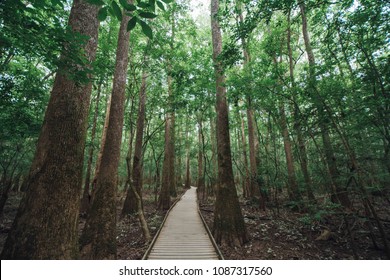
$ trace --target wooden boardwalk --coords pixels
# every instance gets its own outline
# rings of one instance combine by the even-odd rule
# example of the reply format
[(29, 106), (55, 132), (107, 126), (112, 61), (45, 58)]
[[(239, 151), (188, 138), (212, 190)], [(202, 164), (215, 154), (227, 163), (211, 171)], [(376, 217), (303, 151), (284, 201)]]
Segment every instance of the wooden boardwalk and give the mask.
[(209, 260), (216, 259), (223, 259), (215, 244), (211, 239), (198, 212), (196, 188), (191, 187), (181, 198), (177, 203), (170, 211), (158, 235), (154, 240), (144, 257), (144, 259), (154, 260), (171, 259), (179, 260), (184, 259), (205, 259)]

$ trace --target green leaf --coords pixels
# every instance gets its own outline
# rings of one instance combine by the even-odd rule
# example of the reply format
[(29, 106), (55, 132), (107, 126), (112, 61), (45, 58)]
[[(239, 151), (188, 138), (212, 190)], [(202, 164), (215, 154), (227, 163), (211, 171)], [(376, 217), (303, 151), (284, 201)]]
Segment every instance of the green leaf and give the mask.
[(159, 1), (158, 0), (157, 5), (161, 10), (165, 11), (165, 7), (163, 3)]
[(51, 0), (51, 1), (54, 5), (58, 5), (59, 7), (64, 8), (64, 3), (63, 5), (62, 0)]
[(150, 39), (154, 38), (153, 37), (153, 32), (149, 25), (145, 22), (141, 20), (138, 20), (139, 24), (140, 23), (143, 33)]
[(157, 17), (158, 16), (153, 13), (149, 12), (139, 12), (139, 16), (143, 17), (144, 18), (152, 19)]
[(98, 13), (98, 17), (99, 21), (103, 21), (107, 18), (108, 14), (108, 8), (107, 6), (102, 8), (101, 8)]
[(101, 6), (106, 4), (101, 0), (87, 0), (85, 1), (91, 4)]
[(129, 21), (127, 25), (127, 30), (128, 32), (132, 30), (136, 25), (137, 21), (137, 17), (132, 17)]
[(167, 4), (171, 3), (172, 2), (174, 1), (172, 0), (161, 0)]
[(150, 8), (150, 5), (146, 3), (142, 2), (141, 2), (137, 4), (138, 7), (146, 9)]
[(134, 11), (136, 10), (136, 6), (127, 2), (127, 0), (119, 0), (120, 3), (122, 7), (128, 11)]
[(156, 7), (156, 0), (149, 0), (149, 2), (150, 10), (155, 11)]
[(122, 11), (118, 4), (114, 1), (113, 1), (111, 5), (112, 8), (115, 15), (120, 22), (122, 19)]

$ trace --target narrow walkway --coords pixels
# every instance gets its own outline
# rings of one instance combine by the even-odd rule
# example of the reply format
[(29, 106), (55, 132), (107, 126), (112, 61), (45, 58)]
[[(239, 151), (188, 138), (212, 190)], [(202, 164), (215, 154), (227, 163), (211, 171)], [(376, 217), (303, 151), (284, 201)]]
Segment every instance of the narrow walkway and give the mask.
[(197, 203), (196, 188), (192, 187), (182, 196), (181, 199), (171, 210), (155, 243), (146, 259), (152, 260), (163, 259), (174, 259), (178, 260), (183, 259), (219, 259), (207, 232), (199, 215)]

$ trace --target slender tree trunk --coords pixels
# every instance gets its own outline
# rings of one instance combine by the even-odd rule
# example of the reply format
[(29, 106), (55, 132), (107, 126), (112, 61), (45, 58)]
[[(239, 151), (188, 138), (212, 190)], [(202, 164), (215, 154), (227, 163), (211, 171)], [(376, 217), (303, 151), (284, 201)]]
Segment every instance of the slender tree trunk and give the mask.
[(221, 30), (217, 19), (217, 15), (219, 10), (219, 0), (211, 0), (211, 25), (212, 35), (213, 55), (216, 83), (217, 136), (218, 170), (218, 179), (219, 183), (217, 188), (214, 217), (213, 234), (217, 243), (225, 243), (231, 246), (247, 242), (247, 234), (237, 195), (237, 193), (234, 182), (232, 164), (230, 142), (228, 112), (228, 108), (226, 96), (225, 79), (221, 63), (218, 58), (222, 50), (222, 41)]
[(294, 130), (296, 131), (300, 158), (300, 163), (305, 183), (305, 189), (309, 200), (316, 201), (312, 189), (312, 181), (308, 171), (307, 156), (306, 148), (304, 138), (302, 134), (302, 130), (300, 121), (300, 112), (296, 98), (296, 88), (294, 72), (294, 63), (292, 50), (291, 43), (291, 8), (288, 13), (288, 22), (287, 39), (287, 43), (289, 62), (289, 71), (291, 83), (291, 88), (293, 97), (294, 107), (293, 106), (294, 113), (293, 118), (294, 116)]
[(198, 171), (197, 186), (198, 198), (200, 199), (204, 198), (205, 188), (205, 183), (204, 164), (203, 145), (204, 147), (203, 130), (202, 122), (201, 118), (198, 118)]
[[(248, 132), (249, 148), (250, 175), (250, 185), (249, 189), (248, 196), (252, 198), (257, 197), (259, 198), (259, 205), (262, 210), (265, 210), (265, 202), (261, 190), (260, 180), (258, 172), (258, 168), (260, 160), (258, 157), (258, 148), (259, 144), (258, 142), (258, 138), (256, 134), (255, 125), (254, 110), (253, 110), (251, 94), (252, 89), (249, 84), (249, 92), (246, 93), (247, 111)], [(251, 58), (247, 42), (244, 37), (241, 37), (244, 59), (244, 69), (249, 72), (248, 75), (252, 76), (252, 71), (250, 66)], [(239, 17), (240, 24), (244, 24), (244, 20), (242, 12), (240, 10)], [(241, 4), (237, 3), (238, 7), (241, 9)]]
[(126, 162), (127, 176), (125, 184), (125, 191), (129, 190), (132, 178), (131, 179), (132, 173), (132, 165), (131, 163), (133, 150), (134, 132), (134, 125), (132, 121), (134, 109), (134, 102), (135, 96), (133, 95), (129, 98), (131, 98), (131, 102), (129, 115), (130, 119), (129, 122), (130, 128), (130, 132), (128, 146), (128, 150), (126, 156)]
[(248, 126), (249, 151), (250, 166), (251, 176), (251, 180), (250, 197), (259, 196), (259, 204), (261, 209), (265, 211), (265, 200), (261, 191), (260, 178), (259, 179), (258, 168), (259, 159), (258, 156), (258, 148), (259, 144), (258, 142), (258, 138), (256, 134), (256, 127), (253, 108), (252, 107), (250, 98), (248, 98), (247, 101), (249, 105), (247, 110)]
[(186, 162), (186, 180), (185, 187), (186, 189), (190, 188), (191, 184), (191, 180), (190, 165), (190, 157), (189, 153), (187, 153)]
[(300, 114), (299, 109), (297, 104), (294, 104), (294, 128), (297, 134), (297, 138), (300, 158), (300, 163), (305, 183), (305, 188), (307, 196), (310, 201), (315, 202), (315, 198), (312, 187), (312, 181), (308, 168), (308, 160), (305, 142), (302, 132), (300, 121)]
[(332, 195), (334, 201), (340, 203), (344, 207), (349, 208), (352, 206), (346, 189), (340, 185), (340, 174), (337, 166), (336, 157), (332, 145), (329, 133), (328, 121), (322, 99), (316, 91), (316, 85), (315, 70), (316, 64), (309, 37), (307, 20), (305, 12), (305, 4), (303, 0), (299, 3), (302, 19), (302, 30), (309, 63), (309, 86), (310, 94), (316, 106), (319, 120), (319, 126), (323, 142), (328, 171), (329, 170)]
[[(0, 259), (75, 259), (78, 255), (77, 241), (78, 237), (78, 219), (84, 154), (87, 126), (87, 120), (92, 86), (92, 82), (82, 83), (70, 79), (66, 73), (73, 70), (62, 66), (57, 73), (46, 112), (34, 159), (28, 176), (26, 194), (20, 205), (18, 212), (3, 249)], [(99, 23), (97, 17), (99, 7), (80, 0), (74, 0), (69, 19), (68, 25), (72, 31), (78, 33), (89, 38), (82, 47), (88, 65), (82, 66), (72, 64), (76, 68), (90, 68), (90, 64), (94, 61), (97, 47)], [(66, 55), (66, 47), (61, 57), (62, 61), (70, 60)], [(64, 65), (74, 62), (68, 61)]]
[(242, 149), (243, 151), (242, 155), (244, 164), (244, 172), (243, 189), (244, 197), (249, 197), (251, 183), (250, 180), (250, 173), (248, 161), (247, 152), (247, 145), (245, 133), (245, 124), (243, 114), (240, 114), (241, 122)]
[(189, 189), (191, 184), (190, 165), (190, 150), (189, 131), (189, 122), (187, 118), (186, 127), (186, 171), (185, 188), (188, 189)]
[(293, 157), (291, 143), (287, 124), (287, 120), (284, 105), (282, 101), (281, 100), (279, 105), (280, 117), (280, 122), (282, 133), (284, 146), (285, 154), (287, 165), (288, 177), (288, 181), (291, 192), (291, 199), (296, 202), (302, 199), (301, 198), (301, 197), (296, 180), (295, 170)]
[[(136, 132), (136, 136), (135, 149), (133, 161), (132, 182), (130, 182), (130, 187), (127, 192), (127, 194), (122, 211), (122, 216), (135, 213), (140, 211), (137, 203), (141, 203), (141, 208), (143, 212), (142, 193), (142, 155), (142, 151), (144, 128), (145, 124), (146, 108), (146, 104), (147, 74), (144, 69), (142, 77), (142, 82), (139, 95), (139, 104), (137, 124)], [(137, 193), (133, 193), (135, 189)], [(140, 199), (138, 200), (137, 195)]]
[(87, 259), (116, 259), (116, 206), (117, 180), (117, 174), (120, 156), (124, 115), (125, 93), (128, 63), (129, 38), (130, 34), (126, 29), (130, 17), (124, 12), (119, 31), (113, 84), (111, 105), (108, 125), (105, 143), (103, 147), (101, 163), (97, 172), (95, 196), (82, 234), (80, 238), (81, 252), (82, 258)]
[(91, 197), (90, 192), (90, 182), (92, 170), (92, 164), (95, 146), (94, 144), (96, 133), (97, 122), (99, 110), (99, 104), (102, 84), (103, 82), (101, 79), (98, 86), (95, 108), (93, 119), (93, 124), (91, 134), (91, 145), (88, 152), (88, 158), (86, 176), (84, 188), (83, 195), (81, 200), (80, 213), (85, 213), (88, 211), (90, 204)]
[(134, 185), (132, 185), (129, 187), (133, 190), (132, 191), (136, 198), (137, 203), (138, 213), (137, 213), (141, 226), (146, 244), (150, 243), (151, 239), (151, 235), (149, 229), (146, 219), (144, 215), (142, 199), (139, 195)]
[(176, 126), (178, 131), (177, 145), (178, 149), (176, 158), (177, 164), (177, 168), (175, 168), (176, 172), (176, 180), (175, 180), (177, 187), (182, 187), (182, 150), (181, 152), (182, 146), (182, 120), (181, 122), (179, 118), (180, 124)]

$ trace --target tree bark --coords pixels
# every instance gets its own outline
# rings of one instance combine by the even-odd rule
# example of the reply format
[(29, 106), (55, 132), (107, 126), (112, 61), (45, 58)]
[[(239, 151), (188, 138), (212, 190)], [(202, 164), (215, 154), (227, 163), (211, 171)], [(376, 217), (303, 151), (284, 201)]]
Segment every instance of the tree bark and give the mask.
[(174, 127), (173, 122), (174, 122), (172, 113), (167, 113), (166, 117), (165, 128), (165, 148), (164, 155), (162, 180), (161, 189), (159, 200), (159, 208), (165, 210), (169, 210), (171, 203), (170, 199), (172, 188), (173, 183), (174, 185), (174, 150), (174, 146), (172, 134)]
[(95, 195), (96, 189), (96, 182), (100, 168), (100, 166), (102, 158), (102, 154), (106, 139), (107, 132), (109, 121), (110, 112), (112, 96), (111, 94), (107, 97), (106, 102), (105, 120), (104, 124), (101, 138), (100, 143), (100, 147), (98, 155), (96, 160), (94, 176), (90, 187), (92, 195), (91, 193), (90, 206), (92, 203)]
[(187, 118), (186, 125), (186, 174), (185, 185), (185, 189), (189, 189), (191, 184), (190, 164), (190, 150), (189, 131), (189, 121)]
[(99, 23), (97, 17), (99, 6), (89, 4), (82, 0), (74, 0), (70, 14), (68, 25), (73, 32), (78, 33), (89, 38), (82, 46), (86, 60), (88, 61), (87, 65), (75, 65), (67, 56), (66, 44), (60, 59), (67, 62), (62, 65), (57, 72), (44, 120), (36, 151), (26, 184), (27, 189), (1, 254), (1, 259), (75, 259), (78, 255), (77, 241), (78, 237), (78, 219), (85, 145), (87, 126), (87, 121), (92, 85), (91, 81), (81, 83), (71, 79), (67, 73), (73, 70), (66, 67), (70, 63), (75, 69), (89, 69), (95, 58), (97, 46)]
[[(146, 111), (146, 104), (147, 74), (144, 69), (142, 77), (142, 82), (139, 94), (139, 105), (137, 122), (136, 133), (136, 139), (135, 143), (133, 163), (132, 178), (132, 182), (130, 182), (130, 187), (127, 192), (127, 194), (122, 211), (122, 216), (139, 212), (138, 203), (141, 203), (141, 209), (143, 209), (142, 196), (142, 156), (143, 137), (144, 131)], [(139, 196), (140, 200), (138, 200), (137, 195)], [(133, 192), (135, 190), (137, 194)]]
[(126, 29), (130, 17), (123, 12), (123, 17), (120, 25), (116, 55), (116, 61), (113, 84), (110, 112), (105, 144), (103, 145), (101, 164), (97, 172), (95, 196), (82, 234), (80, 238), (81, 254), (83, 259), (116, 259), (116, 204), (117, 182), (117, 174), (119, 162), (124, 115), (125, 93), (128, 63), (128, 54), (130, 33)]
[(247, 152), (247, 145), (245, 131), (245, 124), (243, 114), (240, 114), (241, 124), (241, 130), (242, 146), (242, 150), (243, 150), (242, 154), (244, 166), (244, 172), (243, 185), (243, 189), (244, 197), (249, 197), (250, 191), (251, 182), (250, 179), (250, 173), (248, 161)]
[(204, 200), (205, 190), (205, 179), (204, 166), (205, 162), (203, 161), (204, 157), (203, 153), (204, 141), (203, 132), (202, 119), (198, 117), (198, 170), (197, 187), (197, 191), (199, 200)]
[(128, 142), (128, 150), (126, 156), (126, 162), (127, 176), (125, 184), (125, 191), (127, 191), (130, 187), (131, 182), (132, 178), (131, 179), (132, 173), (132, 166), (131, 161), (132, 159), (134, 135), (134, 130), (133, 126), (134, 126), (133, 122), (131, 120), (133, 116), (134, 106), (134, 96), (133, 94), (130, 98), (131, 102), (129, 115), (130, 117), (129, 126), (130, 124), (130, 130)]
[(210, 118), (210, 130), (211, 148), (212, 152), (211, 161), (211, 182), (213, 193), (212, 191), (211, 195), (215, 195), (218, 183), (217, 176), (218, 178), (218, 170), (217, 153), (216, 126), (216, 122), (212, 119), (214, 118)]
[(300, 201), (301, 197), (296, 180), (295, 170), (291, 144), (288, 128), (287, 123), (287, 119), (284, 106), (284, 104), (281, 100), (279, 105), (280, 117), (280, 123), (282, 132), (284, 147), (287, 166), (288, 176), (288, 182), (290, 187), (291, 193), (291, 199), (296, 202)]
[(228, 112), (225, 83), (225, 79), (221, 62), (219, 60), (219, 56), (222, 51), (222, 38), (219, 23), (217, 17), (219, 9), (219, 0), (211, 0), (211, 23), (214, 67), (215, 71), (216, 87), (217, 135), (218, 171), (218, 179), (219, 183), (217, 188), (216, 197), (213, 229), (212, 231), (216, 241), (219, 244), (225, 243), (230, 246), (237, 245), (241, 245), (247, 241), (247, 234), (237, 195), (237, 193), (234, 182), (232, 164), (230, 142)]
[(92, 130), (91, 131), (91, 145), (88, 152), (88, 158), (86, 174), (83, 195), (81, 200), (80, 213), (85, 213), (88, 211), (90, 204), (91, 199), (90, 190), (90, 182), (92, 170), (92, 164), (94, 151), (95, 147), (94, 143), (96, 134), (97, 121), (99, 110), (99, 104), (102, 84), (103, 82), (104, 81), (100, 80), (98, 87), (96, 99), (95, 109), (94, 113)]

